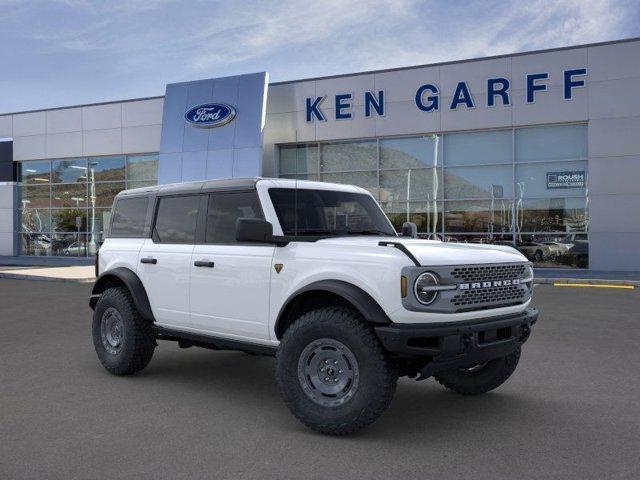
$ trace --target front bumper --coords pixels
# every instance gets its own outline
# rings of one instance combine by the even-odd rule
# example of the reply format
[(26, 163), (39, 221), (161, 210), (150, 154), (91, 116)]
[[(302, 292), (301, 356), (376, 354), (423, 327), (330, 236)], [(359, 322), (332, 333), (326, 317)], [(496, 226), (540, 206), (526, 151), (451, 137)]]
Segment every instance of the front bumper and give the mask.
[(440, 371), (469, 367), (510, 354), (528, 339), (532, 326), (538, 318), (538, 310), (528, 309), (517, 314), (479, 319), (470, 321), (429, 324), (394, 324), (375, 327), (376, 332), (386, 350), (400, 357), (409, 358), (418, 358), (426, 363), (420, 374), (420, 379), (426, 378)]

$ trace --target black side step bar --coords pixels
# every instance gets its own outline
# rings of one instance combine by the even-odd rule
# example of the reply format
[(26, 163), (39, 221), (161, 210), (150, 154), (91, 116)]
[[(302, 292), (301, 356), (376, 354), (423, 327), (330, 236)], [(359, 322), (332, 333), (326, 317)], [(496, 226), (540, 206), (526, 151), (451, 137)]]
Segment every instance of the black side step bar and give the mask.
[(390, 246), (396, 248), (401, 251), (410, 259), (411, 259), (414, 264), (419, 267), (421, 266), (419, 262), (411, 252), (407, 249), (405, 245), (399, 242), (387, 241), (381, 241), (377, 244), (380, 246), (386, 247)]
[(190, 346), (194, 346), (216, 350), (236, 350), (248, 352), (261, 355), (275, 356), (278, 347), (268, 345), (258, 344), (248, 342), (188, 332), (180, 331), (158, 326), (152, 326), (157, 340), (178, 341), (182, 349)]

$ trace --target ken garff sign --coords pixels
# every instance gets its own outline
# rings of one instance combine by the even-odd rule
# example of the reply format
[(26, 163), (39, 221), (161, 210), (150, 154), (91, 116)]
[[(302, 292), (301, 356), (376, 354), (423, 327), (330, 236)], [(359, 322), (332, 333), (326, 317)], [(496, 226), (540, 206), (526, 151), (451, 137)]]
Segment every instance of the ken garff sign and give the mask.
[(184, 116), (187, 122), (198, 127), (211, 128), (223, 126), (231, 122), (235, 117), (237, 112), (233, 106), (223, 103), (208, 103), (195, 106), (189, 109)]
[(585, 171), (581, 170), (582, 171), (569, 171), (547, 172), (546, 176), (547, 180), (547, 189), (570, 188), (585, 188)]
[[(474, 96), (466, 81), (459, 81), (451, 92), (445, 92), (446, 97), (451, 95), (451, 100), (446, 107), (454, 112), (460, 108), (472, 109), (482, 102), (488, 107), (493, 107), (499, 105), (507, 106), (511, 105), (511, 82), (509, 78), (503, 77), (495, 77), (486, 79), (486, 94), (482, 95), (483, 99)], [(441, 92), (439, 86), (433, 83), (424, 83), (417, 88), (414, 97), (415, 106), (422, 112), (438, 112), (441, 108)], [(537, 72), (525, 74), (523, 85), (516, 86), (526, 91), (526, 104), (534, 104), (537, 96), (548, 90), (547, 83), (550, 77), (549, 72)], [(563, 71), (563, 100), (573, 100), (574, 89), (586, 86), (587, 68), (576, 68)], [(385, 90), (380, 90), (376, 92), (365, 91), (362, 106), (364, 117), (379, 116), (385, 116)], [(326, 108), (334, 110), (335, 120), (352, 119), (354, 115), (353, 108), (353, 93), (339, 93), (334, 96), (333, 102)], [(327, 117), (323, 111), (325, 96), (306, 97), (306, 122), (326, 121)]]

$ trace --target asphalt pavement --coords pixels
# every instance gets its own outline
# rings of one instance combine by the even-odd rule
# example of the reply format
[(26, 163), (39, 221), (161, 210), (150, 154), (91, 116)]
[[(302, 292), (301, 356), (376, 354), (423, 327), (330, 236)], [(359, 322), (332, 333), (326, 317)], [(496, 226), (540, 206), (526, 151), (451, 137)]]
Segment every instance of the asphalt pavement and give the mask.
[(542, 312), (513, 377), (498, 390), (480, 397), (461, 397), (444, 389), (431, 380), (420, 382), (401, 378), (392, 406), (375, 425), (354, 436), (345, 438), (325, 437), (304, 428), (287, 410), (276, 391), (273, 359), (234, 352), (218, 352), (195, 348), (180, 350), (175, 343), (161, 343), (150, 365), (140, 374), (127, 378), (110, 376), (98, 363), (90, 338), (89, 284), (0, 279), (0, 478), (5, 479), (274, 479), (519, 479), (635, 479), (640, 478), (640, 290), (536, 287), (534, 303)]

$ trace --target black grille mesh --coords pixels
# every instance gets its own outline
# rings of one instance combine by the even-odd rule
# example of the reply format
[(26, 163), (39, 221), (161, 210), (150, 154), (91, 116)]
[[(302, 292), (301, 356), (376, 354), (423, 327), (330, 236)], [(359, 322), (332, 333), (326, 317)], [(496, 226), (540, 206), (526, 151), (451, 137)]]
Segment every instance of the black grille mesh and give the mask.
[(503, 265), (477, 266), (457, 267), (452, 270), (451, 276), (461, 282), (477, 282), (499, 280), (507, 280), (521, 278), (525, 271), (526, 266), (523, 264), (507, 264)]
[(475, 290), (466, 290), (462, 293), (457, 294), (451, 299), (451, 303), (457, 307), (463, 307), (481, 304), (492, 304), (497, 306), (502, 304), (521, 303), (525, 298), (526, 290), (520, 286), (502, 286), (483, 288)]

